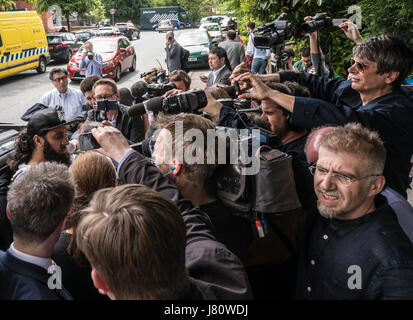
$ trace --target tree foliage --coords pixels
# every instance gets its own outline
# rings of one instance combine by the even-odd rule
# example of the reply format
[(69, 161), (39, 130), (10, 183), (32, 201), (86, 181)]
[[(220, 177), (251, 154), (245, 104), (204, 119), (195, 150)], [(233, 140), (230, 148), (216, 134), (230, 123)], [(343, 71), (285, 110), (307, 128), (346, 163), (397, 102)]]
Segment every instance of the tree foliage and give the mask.
[[(10, 0), (0, 0), (0, 11), (3, 10), (7, 10), (14, 9), (16, 5), (14, 1)], [(37, 1), (35, 0), (27, 0), (25, 2), (30, 3), (34, 3)]]
[(70, 32), (70, 27), (69, 18), (73, 13), (77, 13), (81, 18), (87, 18), (87, 14), (97, 8), (100, 2), (96, 0), (90, 0), (86, 1), (82, 0), (37, 0), (36, 6), (39, 11), (43, 11), (47, 12), (51, 6), (57, 6), (61, 9), (62, 16), (66, 18), (67, 24)]
[(125, 22), (129, 20), (133, 21), (135, 24), (139, 24), (140, 20), (140, 8), (151, 7), (151, 0), (101, 0), (104, 7), (105, 11), (107, 17), (111, 17), (110, 12), (111, 7), (116, 9), (116, 13), (114, 16), (114, 22)]

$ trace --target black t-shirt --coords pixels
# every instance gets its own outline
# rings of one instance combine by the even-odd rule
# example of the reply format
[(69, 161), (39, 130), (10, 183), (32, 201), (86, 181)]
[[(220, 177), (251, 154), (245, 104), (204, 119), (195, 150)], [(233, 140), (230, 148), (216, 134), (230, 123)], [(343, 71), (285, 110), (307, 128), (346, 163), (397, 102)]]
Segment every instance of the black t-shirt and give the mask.
[(71, 234), (64, 232), (62, 232), (58, 241), (55, 245), (52, 255), (52, 258), (61, 269), (62, 273), (62, 285), (72, 296), (74, 300), (109, 300), (109, 298), (105, 295), (100, 294), (94, 285), (91, 276), (91, 267), (88, 263), (83, 265), (77, 265), (67, 251), (71, 238)]
[(229, 208), (225, 207), (223, 203), (219, 199), (214, 202), (199, 206), (209, 217), (213, 226), (217, 240), (226, 245), (229, 250), (236, 254), (241, 261), (244, 261), (247, 255), (248, 248), (252, 238), (250, 225), (248, 221), (240, 217), (233, 216)]

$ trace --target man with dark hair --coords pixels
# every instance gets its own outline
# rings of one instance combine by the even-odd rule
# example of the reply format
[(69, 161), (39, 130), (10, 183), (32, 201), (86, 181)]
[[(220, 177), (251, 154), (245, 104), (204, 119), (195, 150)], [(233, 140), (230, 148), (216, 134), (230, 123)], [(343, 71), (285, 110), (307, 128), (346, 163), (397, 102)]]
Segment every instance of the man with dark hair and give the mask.
[(312, 62), (310, 52), (310, 48), (306, 47), (301, 50), (301, 60), (297, 62), (293, 65), (294, 71), (299, 72), (309, 72), (309, 71), (312, 66)]
[(14, 173), (12, 181), (16, 180), (21, 174), (34, 164), (47, 161), (55, 161), (69, 166), (71, 162), (69, 154), (67, 152), (67, 146), (69, 143), (66, 133), (70, 122), (66, 122), (58, 111), (48, 108), (37, 112), (30, 118), (26, 128), (21, 131), (16, 142), (15, 153), (9, 160), (8, 164)]
[(74, 183), (73, 178), (66, 166), (52, 162), (43, 162), (32, 166), (24, 173), (22, 178), (12, 183), (7, 197), (8, 203), (8, 214), (14, 233), (13, 237), (14, 241), (6, 252), (0, 251), (0, 300), (52, 300), (73, 299), (70, 295), (62, 286), (60, 269), (51, 259), (52, 250), (64, 227), (64, 220), (71, 207), (74, 196)]
[[(93, 86), (93, 90), (96, 108), (88, 111), (87, 120), (102, 122), (103, 125), (117, 127), (131, 144), (139, 142), (144, 139), (144, 123), (141, 117), (137, 117), (131, 118), (128, 113), (128, 107), (119, 103), (120, 97), (120, 93), (115, 82), (110, 79), (100, 79)], [(100, 101), (106, 101), (113, 100), (111, 101), (116, 101), (117, 108), (115, 109), (105, 111), (97, 109)]]
[[(352, 66), (348, 69), (350, 76), (350, 80), (345, 81), (324, 78), (306, 73), (285, 72), (263, 76), (241, 75), (237, 80), (250, 82), (253, 87), (252, 93), (240, 97), (253, 97), (257, 99), (270, 99), (293, 114), (291, 120), (293, 125), (308, 128), (317, 127), (326, 124), (343, 124), (351, 122), (358, 122), (370, 129), (378, 131), (385, 144), (387, 151), (386, 163), (384, 173), (387, 185), (406, 197), (406, 190), (410, 183), (409, 175), (411, 168), (411, 159), (413, 152), (413, 127), (410, 122), (413, 117), (413, 94), (410, 90), (400, 87), (401, 83), (413, 67), (413, 51), (401, 39), (391, 36), (379, 36), (370, 38), (356, 45), (353, 50), (354, 58)], [(261, 80), (281, 82), (286, 81), (295, 81), (308, 87), (315, 99), (289, 96), (273, 90), (264, 85)]]
[(66, 69), (57, 67), (50, 70), (49, 77), (55, 89), (43, 95), (40, 99), (39, 103), (44, 105), (50, 108), (57, 108), (63, 111), (64, 120), (69, 121), (79, 115), (82, 111), (82, 107), (87, 101), (82, 92), (78, 89), (73, 89), (68, 87), (68, 73)]
[(209, 87), (214, 85), (218, 83), (230, 84), (229, 79), (231, 75), (231, 67), (226, 52), (223, 48), (219, 47), (215, 47), (210, 51), (208, 60), (210, 69), (212, 71), (207, 77), (201, 76), (201, 80), (206, 83), (206, 86)]
[(87, 104), (86, 104), (82, 106), (82, 110), (85, 111), (92, 109), (94, 104), (93, 90), (93, 86), (97, 81), (101, 79), (101, 77), (97, 75), (91, 75), (82, 80), (80, 84), (80, 89), (87, 100)]
[(235, 41), (236, 36), (236, 32), (233, 30), (229, 30), (226, 35), (226, 40), (220, 43), (219, 44), (218, 46), (223, 48), (227, 53), (228, 58), (231, 66), (231, 69), (234, 70), (236, 66), (237, 66), (245, 61), (245, 51), (244, 47), (239, 41)]
[(246, 63), (249, 70), (251, 70), (251, 65), (253, 60), (254, 50), (255, 47), (253, 41), (255, 35), (254, 33), (255, 27), (255, 23), (251, 21), (246, 24), (246, 28), (249, 34), (249, 35), (246, 52)]
[(304, 239), (300, 259), (297, 286), (297, 298), (302, 299), (343, 299), (350, 300), (413, 299), (413, 246), (400, 226), (395, 213), (381, 193), (385, 183), (383, 173), (386, 157), (386, 150), (377, 132), (370, 131), (358, 123), (349, 123), (342, 127), (337, 127), (323, 134), (320, 140), (317, 162), (309, 168), (314, 177), (314, 186), (318, 200), (317, 204), (319, 213), (308, 217), (308, 231)]
[(169, 82), (173, 82), (178, 90), (187, 91), (190, 89), (191, 81), (191, 79), (189, 75), (183, 70), (175, 70), (169, 74)]

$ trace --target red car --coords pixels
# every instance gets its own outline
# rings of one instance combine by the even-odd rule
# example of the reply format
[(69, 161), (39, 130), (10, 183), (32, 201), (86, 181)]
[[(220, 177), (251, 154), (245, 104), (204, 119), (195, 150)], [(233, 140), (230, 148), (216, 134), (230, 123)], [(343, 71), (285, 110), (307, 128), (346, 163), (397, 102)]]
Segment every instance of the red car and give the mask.
[[(95, 37), (87, 40), (93, 44), (93, 49), (94, 53), (101, 54), (103, 61), (102, 76), (114, 79), (116, 81), (120, 81), (121, 73), (129, 69), (130, 72), (134, 72), (136, 68), (136, 55), (134, 47), (125, 36), (107, 36), (103, 37)], [(80, 69), (79, 65), (81, 61), (84, 50), (85, 50), (83, 45), (72, 57), (67, 65), (67, 69), (69, 73), (69, 79), (74, 80), (81, 80), (85, 78), (86, 69)]]

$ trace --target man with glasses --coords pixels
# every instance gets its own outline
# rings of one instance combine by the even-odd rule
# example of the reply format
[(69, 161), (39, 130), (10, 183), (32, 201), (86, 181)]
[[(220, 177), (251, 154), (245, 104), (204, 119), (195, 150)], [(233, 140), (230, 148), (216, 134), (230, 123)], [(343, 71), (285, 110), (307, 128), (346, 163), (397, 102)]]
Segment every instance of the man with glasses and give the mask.
[(49, 107), (50, 108), (56, 108), (63, 111), (64, 120), (69, 121), (81, 114), (82, 110), (82, 105), (88, 102), (79, 89), (73, 89), (68, 87), (68, 73), (66, 69), (60, 68), (53, 68), (49, 74), (49, 78), (51, 81), (55, 88), (51, 91), (43, 95), (40, 100), (39, 103)]
[[(87, 120), (100, 122), (105, 126), (112, 126), (120, 130), (130, 144), (136, 143), (142, 141), (144, 138), (144, 121), (140, 116), (132, 118), (128, 115), (128, 107), (119, 103), (120, 98), (120, 94), (114, 81), (109, 79), (100, 79), (93, 84), (94, 109), (88, 111)], [(116, 106), (115, 108), (110, 107), (106, 110), (99, 110), (99, 102), (107, 100), (109, 104), (112, 104)], [(109, 101), (114, 101), (115, 103), (111, 102)]]
[(317, 205), (320, 214), (309, 215), (298, 268), (297, 299), (369, 299), (413, 299), (413, 245), (401, 228), (396, 215), (381, 192), (385, 183), (383, 172), (386, 156), (386, 150), (377, 132), (371, 131), (359, 124), (352, 123), (331, 129), (321, 136), (317, 162), (309, 168), (314, 177), (314, 187), (318, 200)]
[[(384, 173), (386, 184), (407, 198), (406, 190), (410, 183), (409, 175), (411, 168), (411, 159), (413, 152), (413, 128), (411, 119), (413, 119), (413, 91), (401, 87), (401, 83), (409, 73), (413, 65), (413, 52), (403, 41), (396, 37), (389, 36), (372, 37), (357, 44), (353, 49), (354, 63), (348, 70), (350, 74), (350, 80), (344, 81), (319, 77), (308, 73), (283, 72), (262, 76), (242, 75), (235, 80), (250, 82), (253, 87), (252, 94), (244, 94), (240, 98), (251, 96), (260, 100), (271, 99), (288, 111), (292, 112), (292, 125), (308, 128), (312, 128), (326, 124), (333, 124), (340, 125), (351, 122), (358, 122), (370, 129), (378, 131), (385, 144), (387, 155)], [(314, 99), (289, 96), (270, 89), (263, 84), (261, 80), (282, 81), (295, 81), (309, 88)]]

